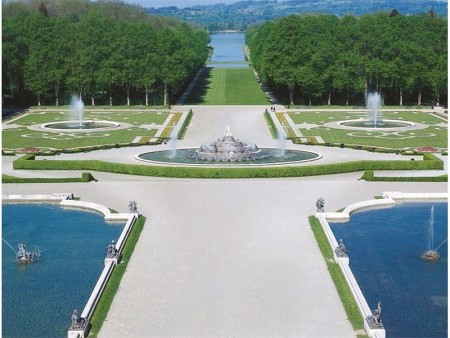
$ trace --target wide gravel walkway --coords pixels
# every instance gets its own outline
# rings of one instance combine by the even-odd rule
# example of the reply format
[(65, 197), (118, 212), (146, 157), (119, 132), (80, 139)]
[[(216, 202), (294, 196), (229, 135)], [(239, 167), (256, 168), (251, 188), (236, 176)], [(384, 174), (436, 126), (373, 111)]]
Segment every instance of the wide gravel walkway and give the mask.
[[(447, 185), (440, 183), (390, 183), (357, 181), (362, 173), (316, 177), (281, 179), (210, 180), (168, 179), (97, 173), (92, 173), (100, 182), (57, 184), (3, 184), (3, 194), (41, 194), (59, 192), (72, 192), (83, 200), (102, 204), (121, 212), (126, 212), (129, 200), (135, 200), (141, 213), (148, 218), (99, 337), (167, 337), (171, 336), (216, 337), (230, 336), (241, 337), (356, 337), (355, 333), (350, 325), (309, 225), (307, 217), (314, 214), (317, 197), (324, 197), (326, 211), (334, 211), (352, 203), (372, 198), (384, 191), (423, 192), (447, 192)], [(236, 136), (266, 146), (277, 141), (272, 140), (264, 123), (261, 107), (229, 108), (209, 106), (199, 108), (183, 143), (189, 146), (196, 146), (210, 136), (217, 138), (219, 132), (230, 123)], [(342, 157), (355, 159), (378, 155), (335, 148), (316, 164), (341, 161)], [(111, 161), (124, 161), (124, 154), (106, 151), (77, 155), (106, 157)], [(6, 171), (13, 172), (7, 159)], [(40, 176), (39, 172), (23, 172), (32, 175)]]

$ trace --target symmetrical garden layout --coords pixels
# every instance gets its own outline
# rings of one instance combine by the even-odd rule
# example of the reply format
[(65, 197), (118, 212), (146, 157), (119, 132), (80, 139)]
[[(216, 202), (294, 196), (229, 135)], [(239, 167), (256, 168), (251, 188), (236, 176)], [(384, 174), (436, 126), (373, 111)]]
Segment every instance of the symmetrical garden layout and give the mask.
[(80, 147), (129, 146), (144, 144), (157, 144), (169, 136), (173, 128), (180, 119), (181, 113), (173, 113), (166, 110), (155, 111), (143, 110), (87, 110), (84, 114), (84, 120), (101, 121), (113, 121), (120, 124), (120, 128), (113, 128), (102, 131), (60, 131), (41, 128), (47, 123), (62, 121), (75, 120), (69, 108), (49, 111), (32, 111), (3, 123), (3, 150), (15, 151), (29, 147), (39, 148), (39, 152), (65, 150), (70, 149), (75, 150)]
[(415, 125), (409, 128), (378, 129), (348, 128), (341, 128), (337, 122), (366, 118), (366, 111), (320, 111), (316, 110), (300, 111), (291, 111), (284, 113), (275, 113), (284, 129), (288, 138), (293, 140), (297, 143), (312, 144), (342, 144), (346, 146), (354, 145), (394, 149), (406, 149), (413, 150), (418, 147), (434, 147), (442, 149), (447, 149), (448, 125), (446, 116), (427, 111), (413, 110), (393, 110), (383, 111), (383, 119), (388, 120), (409, 121)]
[[(84, 151), (113, 147), (133, 146), (147, 144), (159, 144), (170, 136), (175, 126), (179, 124), (182, 113), (159, 110), (133, 109), (132, 110), (106, 109), (87, 110), (84, 114), (84, 120), (101, 121), (113, 121), (118, 123), (120, 127), (94, 131), (62, 131), (43, 128), (45, 124), (61, 121), (75, 120), (69, 108), (50, 110), (33, 110), (3, 123), (3, 151), (13, 153), (33, 147), (35, 152)], [(433, 147), (443, 151), (447, 151), (448, 124), (446, 115), (427, 110), (383, 110), (383, 119), (412, 122), (414, 126), (407, 128), (380, 129), (342, 128), (338, 122), (364, 118), (366, 113), (362, 110), (292, 110), (275, 113), (288, 138), (297, 144), (336, 145), (348, 147), (361, 147), (365, 149), (372, 147), (380, 149), (411, 150), (421, 147)]]

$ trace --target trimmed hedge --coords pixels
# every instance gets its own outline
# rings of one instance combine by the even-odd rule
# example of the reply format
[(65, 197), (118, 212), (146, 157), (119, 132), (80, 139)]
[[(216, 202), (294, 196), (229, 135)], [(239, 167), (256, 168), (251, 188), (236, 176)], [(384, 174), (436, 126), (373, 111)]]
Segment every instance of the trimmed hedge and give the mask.
[(309, 216), (309, 222), (327, 266), (331, 277), (334, 283), (349, 320), (354, 330), (359, 330), (364, 329), (364, 321), (357, 304), (342, 272), (338, 265), (332, 261), (333, 253), (325, 234), (319, 221), (313, 216)]
[(443, 162), (433, 155), (424, 157), (424, 161), (388, 161), (378, 160), (358, 161), (342, 163), (305, 166), (261, 167), (220, 168), (182, 167), (156, 166), (114, 163), (97, 160), (83, 160), (79, 161), (65, 160), (57, 160), (35, 161), (35, 154), (29, 154), (13, 162), (13, 168), (16, 170), (24, 169), (29, 170), (86, 170), (135, 175), (163, 177), (188, 178), (259, 178), (292, 177), (314, 176), (347, 173), (360, 171), (373, 170), (443, 170)]
[(366, 170), (360, 180), (373, 181), (378, 181), (401, 182), (448, 182), (448, 175), (432, 176), (420, 176), (396, 177), (390, 176), (380, 177), (375, 176), (374, 171), (370, 170)]
[(94, 338), (97, 337), (109, 310), (122, 278), (126, 270), (136, 244), (143, 229), (146, 219), (144, 216), (140, 216), (137, 220), (132, 229), (123, 249), (121, 263), (115, 267), (107, 283), (98, 303), (97, 304), (90, 322), (91, 326), (91, 330), (89, 336)]
[(86, 172), (82, 174), (81, 178), (25, 178), (17, 177), (6, 175), (2, 175), (2, 183), (69, 183), (76, 182), (87, 183), (96, 179), (89, 173)]
[(277, 129), (273, 120), (270, 114), (266, 108), (264, 115), (266, 121), (269, 126), (270, 131), (274, 139), (276, 139), (278, 136), (278, 129)]
[(191, 121), (193, 113), (192, 114), (192, 109), (190, 109), (185, 120), (184, 121), (178, 133), (177, 138), (178, 139), (180, 140), (183, 139), (186, 132), (187, 128)]

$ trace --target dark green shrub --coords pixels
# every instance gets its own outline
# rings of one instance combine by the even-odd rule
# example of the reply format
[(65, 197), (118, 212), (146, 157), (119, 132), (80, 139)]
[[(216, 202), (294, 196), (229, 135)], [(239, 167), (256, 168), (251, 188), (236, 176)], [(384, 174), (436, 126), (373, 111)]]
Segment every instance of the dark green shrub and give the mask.
[(277, 129), (273, 120), (270, 114), (266, 108), (264, 115), (266, 121), (270, 127), (271, 135), (272, 133), (273, 138), (277, 138), (278, 136), (278, 129)]
[(293, 177), (314, 176), (345, 173), (369, 170), (443, 170), (443, 162), (434, 156), (425, 161), (358, 161), (332, 164), (301, 166), (267, 167), (235, 168), (212, 168), (190, 167), (175, 167), (161, 166), (135, 165), (108, 162), (97, 160), (85, 160), (81, 161), (59, 160), (33, 161), (36, 157), (31, 154), (23, 157), (13, 162), (13, 169), (44, 170), (89, 170), (136, 175), (165, 177), (192, 178), (258, 178), (281, 177)]
[(182, 125), (178, 133), (177, 138), (178, 139), (183, 139), (186, 132), (187, 128), (191, 121), (193, 113), (192, 114), (192, 109), (190, 109), (187, 116)]
[(403, 176), (401, 177), (389, 176), (377, 177), (372, 170), (366, 170), (360, 180), (373, 181), (398, 182), (448, 182), (448, 175), (432, 176), (413, 176), (407, 177)]

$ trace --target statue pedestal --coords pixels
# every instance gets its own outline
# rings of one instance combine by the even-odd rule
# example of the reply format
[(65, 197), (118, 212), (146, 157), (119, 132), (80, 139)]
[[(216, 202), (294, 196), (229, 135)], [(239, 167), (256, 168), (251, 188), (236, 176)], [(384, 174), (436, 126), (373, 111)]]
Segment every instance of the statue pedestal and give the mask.
[(364, 323), (364, 327), (366, 331), (368, 336), (371, 337), (382, 338), (386, 338), (386, 332), (384, 328), (385, 327), (377, 328), (373, 328), (370, 326), (367, 318), (365, 318)]
[(115, 266), (119, 264), (121, 259), (121, 255), (118, 255), (114, 257), (106, 257), (104, 261), (105, 267), (109, 262), (113, 262)]
[(349, 258), (348, 256), (342, 257), (338, 256), (334, 250), (333, 252), (333, 258), (336, 264), (337, 263), (342, 262), (344, 264), (349, 265)]
[(89, 325), (85, 325), (85, 327), (81, 328), (74, 328), (73, 330), (71, 327), (68, 331), (68, 333), (67, 337), (70, 338), (85, 338), (88, 336), (89, 330)]

